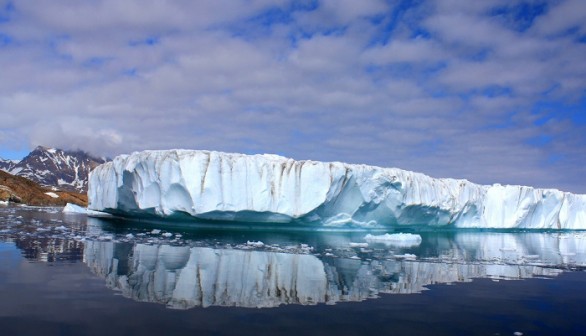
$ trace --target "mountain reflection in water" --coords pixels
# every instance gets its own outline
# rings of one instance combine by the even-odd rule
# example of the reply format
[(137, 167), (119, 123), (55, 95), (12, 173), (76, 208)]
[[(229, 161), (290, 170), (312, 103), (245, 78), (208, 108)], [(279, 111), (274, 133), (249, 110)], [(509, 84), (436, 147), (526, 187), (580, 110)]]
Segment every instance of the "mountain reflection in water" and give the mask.
[[(448, 237), (438, 236), (424, 240), (424, 245), (414, 250), (417, 254), (395, 254), (389, 246), (372, 244), (370, 249), (361, 248), (362, 257), (350, 257), (331, 254), (298, 254), (257, 250), (241, 250), (228, 248), (179, 246), (103, 241), (85, 241), (84, 261), (94, 273), (106, 279), (108, 286), (119, 291), (125, 296), (139, 301), (156, 302), (178, 309), (213, 306), (274, 307), (285, 304), (313, 305), (320, 303), (332, 304), (345, 301), (360, 301), (376, 297), (380, 294), (406, 294), (422, 292), (429, 284), (467, 282), (474, 278), (487, 278), (513, 280), (537, 277), (553, 277), (570, 268), (583, 267), (586, 263), (586, 239), (581, 235), (569, 233), (559, 234), (529, 233), (459, 233)], [(338, 246), (345, 245), (338, 239)]]

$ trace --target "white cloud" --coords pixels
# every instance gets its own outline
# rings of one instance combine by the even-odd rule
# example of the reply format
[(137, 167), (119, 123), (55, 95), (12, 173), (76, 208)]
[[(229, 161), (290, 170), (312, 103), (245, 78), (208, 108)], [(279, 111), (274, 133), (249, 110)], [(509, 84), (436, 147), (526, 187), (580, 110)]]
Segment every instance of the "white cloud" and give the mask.
[(548, 13), (536, 19), (536, 20), (533, 30), (540, 34), (551, 35), (563, 34), (570, 30), (575, 29), (582, 34), (586, 34), (586, 2), (579, 0), (566, 0), (561, 2), (558, 4), (552, 4), (552, 5)]
[(434, 41), (420, 38), (414, 38), (416, 39), (404, 40), (395, 40), (388, 44), (383, 46), (377, 46), (366, 51), (363, 56), (365, 61), (381, 65), (391, 63), (406, 62), (410, 63), (425, 62), (436, 62), (446, 60), (447, 56), (445, 51)]
[(360, 1), (346, 0), (319, 0), (317, 10), (309, 12), (298, 13), (296, 18), (300, 24), (306, 29), (314, 30), (320, 27), (328, 27), (326, 28), (345, 26), (352, 24), (359, 20), (372, 16), (389, 13), (390, 7), (386, 1), (378, 0), (364, 0)]
[[(320, 1), (316, 10), (297, 9), (291, 13), (288, 2), (254, 1), (176, 1), (97, 1), (81, 3), (61, 0), (41, 2), (24, 1), (16, 3), (15, 14), (0, 28), (15, 41), (0, 47), (0, 110), (1, 116), (0, 147), (15, 146), (14, 138), (31, 143), (89, 150), (101, 156), (151, 148), (200, 148), (251, 153), (272, 152), (304, 159), (332, 160), (400, 167), (439, 176), (461, 177), (484, 183), (498, 182), (560, 187), (586, 192), (579, 182), (584, 172), (584, 157), (579, 148), (586, 144), (584, 127), (570, 121), (565, 111), (536, 113), (539, 101), (570, 104), (584, 98), (586, 66), (582, 60), (586, 45), (560, 32), (579, 22), (573, 15), (565, 27), (558, 18), (571, 1), (556, 3), (526, 31), (516, 31), (501, 18), (490, 16), (491, 8), (515, 6), (507, 1), (455, 1), (425, 2), (416, 8), (402, 9), (390, 2)], [(544, 136), (551, 138), (549, 143), (537, 146), (531, 142)], [(281, 16), (264, 12), (271, 8), (280, 10)], [(396, 10), (396, 23), (389, 14)]]

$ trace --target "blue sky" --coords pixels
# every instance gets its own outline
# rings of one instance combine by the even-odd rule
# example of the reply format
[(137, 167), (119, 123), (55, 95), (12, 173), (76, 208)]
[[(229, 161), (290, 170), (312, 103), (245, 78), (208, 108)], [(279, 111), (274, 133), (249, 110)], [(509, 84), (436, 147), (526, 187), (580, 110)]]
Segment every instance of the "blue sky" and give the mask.
[(398, 167), (440, 177), (465, 178), (475, 182), (531, 185), (586, 193), (586, 65), (586, 0), (544, 1), (389, 1), (365, 0), (273, 1), (269, 0), (227, 1), (98, 0), (0, 1), (0, 157), (16, 160), (38, 145), (85, 150), (97, 155), (111, 156), (143, 149), (191, 148), (250, 153), (275, 153), (298, 159), (337, 161)]

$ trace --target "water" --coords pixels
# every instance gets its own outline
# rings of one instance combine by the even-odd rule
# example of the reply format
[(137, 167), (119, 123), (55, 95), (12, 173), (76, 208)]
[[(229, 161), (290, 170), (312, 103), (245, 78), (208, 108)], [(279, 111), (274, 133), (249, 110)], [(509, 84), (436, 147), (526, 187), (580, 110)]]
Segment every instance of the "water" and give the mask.
[(61, 213), (59, 208), (0, 207), (0, 335), (166, 335), (198, 332), (211, 335), (306, 334), (341, 335), (514, 335), (585, 335), (586, 329), (583, 308), (586, 301), (586, 232), (419, 232), (422, 241), (382, 243), (365, 242), (365, 232), (307, 232), (268, 230), (214, 230), (207, 227), (168, 227), (164, 225), (106, 221), (79, 215)]

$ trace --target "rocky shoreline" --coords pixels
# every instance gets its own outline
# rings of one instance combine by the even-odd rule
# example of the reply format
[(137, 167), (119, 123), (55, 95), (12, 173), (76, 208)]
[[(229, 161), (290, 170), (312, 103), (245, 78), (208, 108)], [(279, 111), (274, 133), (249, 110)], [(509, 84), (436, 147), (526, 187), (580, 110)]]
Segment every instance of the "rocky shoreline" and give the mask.
[(68, 202), (82, 206), (87, 206), (87, 195), (75, 192), (58, 190), (43, 187), (36, 183), (23, 177), (12, 175), (0, 170), (0, 202), (7, 202), (25, 204), (33, 206), (65, 206)]

